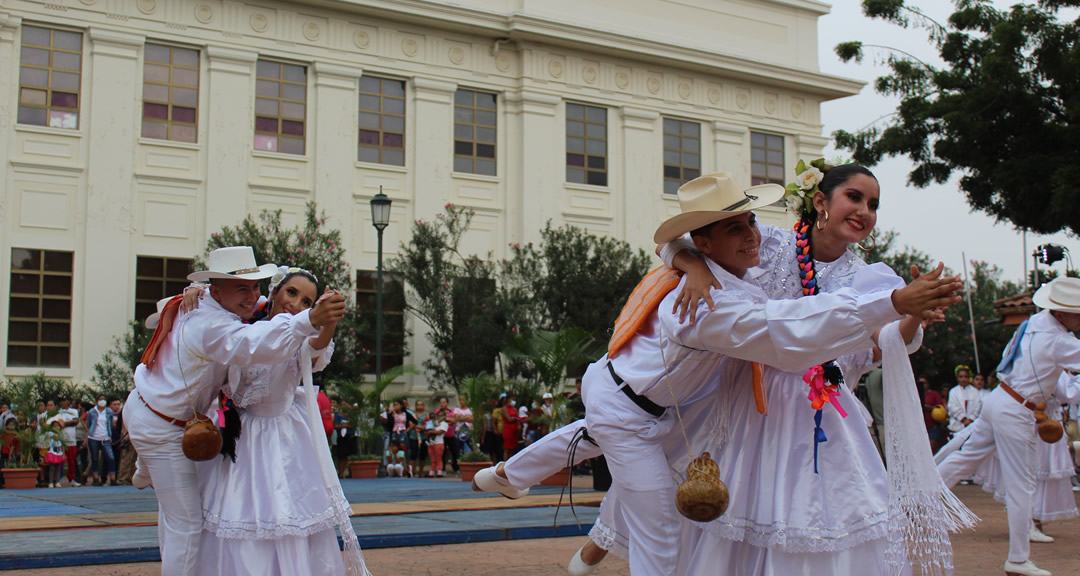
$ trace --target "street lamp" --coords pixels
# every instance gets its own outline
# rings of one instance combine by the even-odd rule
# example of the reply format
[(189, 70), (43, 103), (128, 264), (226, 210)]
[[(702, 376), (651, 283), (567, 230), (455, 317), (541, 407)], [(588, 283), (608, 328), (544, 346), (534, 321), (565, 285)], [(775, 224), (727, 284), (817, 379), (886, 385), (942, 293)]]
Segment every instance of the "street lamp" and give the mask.
[(375, 362), (376, 380), (377, 384), (382, 376), (383, 298), (382, 277), (383, 263), (382, 259), (383, 245), (383, 232), (389, 223), (392, 200), (382, 192), (382, 187), (380, 186), (379, 193), (372, 198), (370, 202), (373, 227), (377, 230), (378, 243), (377, 258), (377, 269), (376, 326), (376, 357)]

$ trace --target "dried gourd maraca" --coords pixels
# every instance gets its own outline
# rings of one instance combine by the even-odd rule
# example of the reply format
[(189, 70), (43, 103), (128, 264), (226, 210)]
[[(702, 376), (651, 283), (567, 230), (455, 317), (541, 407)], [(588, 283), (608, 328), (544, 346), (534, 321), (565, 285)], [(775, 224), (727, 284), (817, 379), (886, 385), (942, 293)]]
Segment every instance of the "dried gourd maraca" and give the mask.
[(719, 468), (707, 451), (699, 457), (692, 460), (687, 468), (687, 479), (679, 485), (676, 495), (677, 508), (682, 515), (689, 519), (701, 522), (707, 522), (718, 518), (727, 508), (729, 501), (729, 491), (719, 477)]
[(1041, 440), (1047, 443), (1052, 444), (1058, 442), (1062, 437), (1064, 433), (1063, 427), (1061, 423), (1055, 420), (1049, 419), (1045, 419), (1037, 425), (1037, 431)]
[(212, 459), (218, 455), (222, 447), (222, 437), (219, 429), (207, 416), (196, 413), (193, 418), (189, 420), (185, 427), (182, 443), (183, 452), (186, 457), (194, 461), (204, 461)]

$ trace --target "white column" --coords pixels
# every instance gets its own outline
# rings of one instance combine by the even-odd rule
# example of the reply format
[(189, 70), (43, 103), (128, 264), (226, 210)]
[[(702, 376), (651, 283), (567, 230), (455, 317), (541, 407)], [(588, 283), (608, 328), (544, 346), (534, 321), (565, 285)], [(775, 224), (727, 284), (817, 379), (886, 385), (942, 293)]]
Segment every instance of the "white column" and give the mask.
[(205, 206), (205, 234), (216, 232), (224, 226), (235, 226), (248, 212), (247, 203), (249, 164), (253, 148), (254, 126), (253, 69), (258, 53), (211, 46), (207, 50), (209, 61), (209, 77), (205, 88), (211, 96), (208, 100), (207, 127), (207, 177)]
[(314, 104), (311, 108), (316, 124), (313, 161), (316, 173), (314, 197), (320, 213), (326, 212), (328, 229), (338, 229), (341, 233), (342, 246), (348, 247), (352, 246), (353, 183), (357, 156), (357, 117), (358, 111), (357, 80), (362, 74), (362, 69), (317, 62), (313, 66), (315, 81), (315, 95)]
[(751, 178), (749, 128), (744, 125), (734, 124), (718, 121), (712, 122), (714, 157), (713, 164), (718, 172), (725, 172), (733, 176), (737, 182), (749, 185)]
[(652, 252), (652, 236), (658, 221), (657, 214), (662, 214), (665, 207), (663, 196), (663, 140), (656, 134), (660, 114), (656, 111), (624, 106), (621, 110), (623, 129), (623, 165), (625, 186), (612, 192), (618, 196), (616, 202), (621, 202), (622, 226), (622, 238), (634, 246), (644, 247), (647, 252)]
[(414, 91), (415, 112), (412, 127), (413, 157), (409, 162), (413, 175), (414, 219), (430, 219), (442, 211), (450, 196), (453, 155), (453, 95), (457, 88), (455, 83), (427, 78), (414, 78), (412, 84)]
[[(0, 170), (0, 224), (4, 230), (0, 234), (0, 295), (0, 305), (4, 310), (8, 310), (10, 289), (10, 255), (11, 243), (10, 232), (12, 228), (10, 207), (14, 205), (14, 198), (10, 197), (10, 190), (8, 186), (10, 179), (9, 159), (11, 154), (10, 144), (14, 130), (15, 108), (18, 91), (14, 83), (17, 77), (12, 73), (0, 74), (0, 135), (0, 159), (2, 163)], [(18, 55), (14, 42), (21, 18), (0, 11), (0, 62), (18, 63)], [(0, 322), (0, 342), (7, 342), (8, 322)], [(7, 346), (0, 349), (0, 355), (6, 367)]]
[(795, 147), (793, 156), (790, 152), (785, 154), (785, 159), (789, 167), (794, 167), (800, 158), (804, 160), (808, 163), (812, 160), (822, 157), (823, 150), (829, 144), (830, 140), (819, 135), (798, 134), (793, 137)]
[[(139, 48), (145, 43), (145, 36), (91, 27), (89, 31), (90, 51), (88, 94), (89, 107), (83, 107), (88, 145), (87, 193), (82, 262), (81, 275), (75, 282), (84, 286), (111, 286), (109, 299), (102, 302), (82, 302), (81, 335), (72, 334), (73, 342), (71, 364), (76, 373), (87, 375), (111, 345), (112, 337), (125, 333), (127, 321), (132, 315), (133, 283), (116, 281), (128, 278), (134, 256), (132, 241), (134, 184), (133, 180), (135, 148), (139, 128), (137, 103), (139, 94), (137, 62)], [(84, 295), (97, 293), (83, 290)]]
[(565, 175), (565, 154), (564, 127), (559, 123), (566, 121), (558, 112), (562, 99), (557, 96), (526, 89), (506, 94), (508, 127), (507, 142), (508, 167), (506, 195), (508, 242), (540, 242), (540, 232), (550, 219), (555, 227), (562, 223), (561, 208), (563, 204)]

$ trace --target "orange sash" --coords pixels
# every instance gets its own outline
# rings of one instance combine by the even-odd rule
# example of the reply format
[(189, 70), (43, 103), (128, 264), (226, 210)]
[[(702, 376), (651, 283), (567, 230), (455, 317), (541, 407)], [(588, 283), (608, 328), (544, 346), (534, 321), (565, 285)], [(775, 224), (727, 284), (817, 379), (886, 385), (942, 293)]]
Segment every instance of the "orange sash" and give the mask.
[(183, 298), (182, 294), (170, 299), (164, 307), (159, 315), (158, 324), (150, 342), (144, 352), (141, 358), (141, 363), (145, 365), (148, 370), (152, 370), (159, 349), (161, 345), (168, 336), (178, 312), (180, 304)]
[[(663, 298), (679, 284), (683, 272), (661, 265), (645, 276), (632, 292), (616, 321), (612, 338), (609, 342), (608, 351), (609, 358), (614, 358), (620, 350), (637, 332), (656, 310)], [(763, 385), (763, 368), (760, 363), (752, 362), (753, 384), (754, 395), (757, 411), (763, 415), (767, 414), (767, 400)]]

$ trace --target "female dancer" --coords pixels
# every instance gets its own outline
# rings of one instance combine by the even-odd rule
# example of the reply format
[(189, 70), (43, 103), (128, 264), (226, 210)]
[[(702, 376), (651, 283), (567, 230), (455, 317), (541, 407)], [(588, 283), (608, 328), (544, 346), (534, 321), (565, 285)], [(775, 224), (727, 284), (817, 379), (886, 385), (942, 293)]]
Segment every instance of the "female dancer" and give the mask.
[[(854, 398), (838, 389), (819, 414), (806, 399), (804, 375), (764, 367), (765, 414), (758, 412), (761, 405), (746, 382), (753, 380), (749, 363), (726, 359), (719, 375), (723, 400), (715, 405), (722, 432), (695, 425), (692, 416), (686, 418), (688, 431), (698, 431), (691, 441), (694, 454), (709, 450), (721, 466), (721, 478), (732, 490), (732, 504), (720, 519), (704, 525), (685, 522), (681, 562), (683, 573), (781, 574), (812, 573), (886, 574), (886, 537), (897, 514), (890, 514), (889, 481), (864, 422), (855, 415), (845, 418), (837, 406), (853, 406)], [(814, 180), (811, 169), (799, 170), (800, 183), (789, 189), (789, 206), (801, 214), (794, 232), (762, 226), (761, 266), (750, 273), (772, 299), (790, 299), (849, 286), (866, 264), (847, 248), (866, 239), (874, 227), (880, 192), (877, 180), (865, 167), (850, 165), (835, 168)], [(925, 567), (951, 568), (940, 556), (949, 549), (943, 530), (967, 518), (961, 504), (944, 493), (946, 504), (914, 511), (917, 517), (942, 523), (916, 555)], [(880, 358), (880, 351), (868, 349), (865, 353), (838, 359), (845, 381), (853, 383)], [(687, 269), (701, 294), (713, 281), (699, 259), (682, 254), (677, 266)], [(619, 528), (599, 521), (592, 536), (601, 547), (619, 545)], [(899, 327), (910, 352), (920, 344), (919, 319), (906, 317)], [(678, 446), (668, 457), (677, 475), (685, 470), (686, 447)], [(665, 258), (693, 246), (683, 240), (663, 249)], [(907, 564), (905, 549), (891, 550), (895, 564)], [(933, 473), (926, 443), (923, 466)], [(689, 289), (681, 296), (685, 302), (697, 301)], [(596, 558), (596, 551), (586, 548), (581, 555)], [(921, 411), (915, 414), (916, 426), (921, 426)], [(739, 442), (728, 444), (723, 438), (737, 438)], [(709, 417), (713, 410), (695, 410)]]
[[(351, 511), (336, 476), (322, 427), (311, 378), (312, 370), (321, 370), (327, 365), (333, 350), (332, 336), (336, 325), (327, 325), (296, 355), (277, 364), (230, 369), (228, 387), (233, 404), (241, 409), (241, 434), (237, 440), (235, 463), (227, 458), (200, 463), (204, 516), (198, 573), (240, 575), (296, 574), (368, 576), (349, 516)], [(267, 319), (281, 313), (296, 314), (314, 305), (318, 291), (316, 278), (306, 270), (281, 267), (271, 280)], [(339, 549), (334, 527), (339, 529), (345, 546), (344, 560)]]

